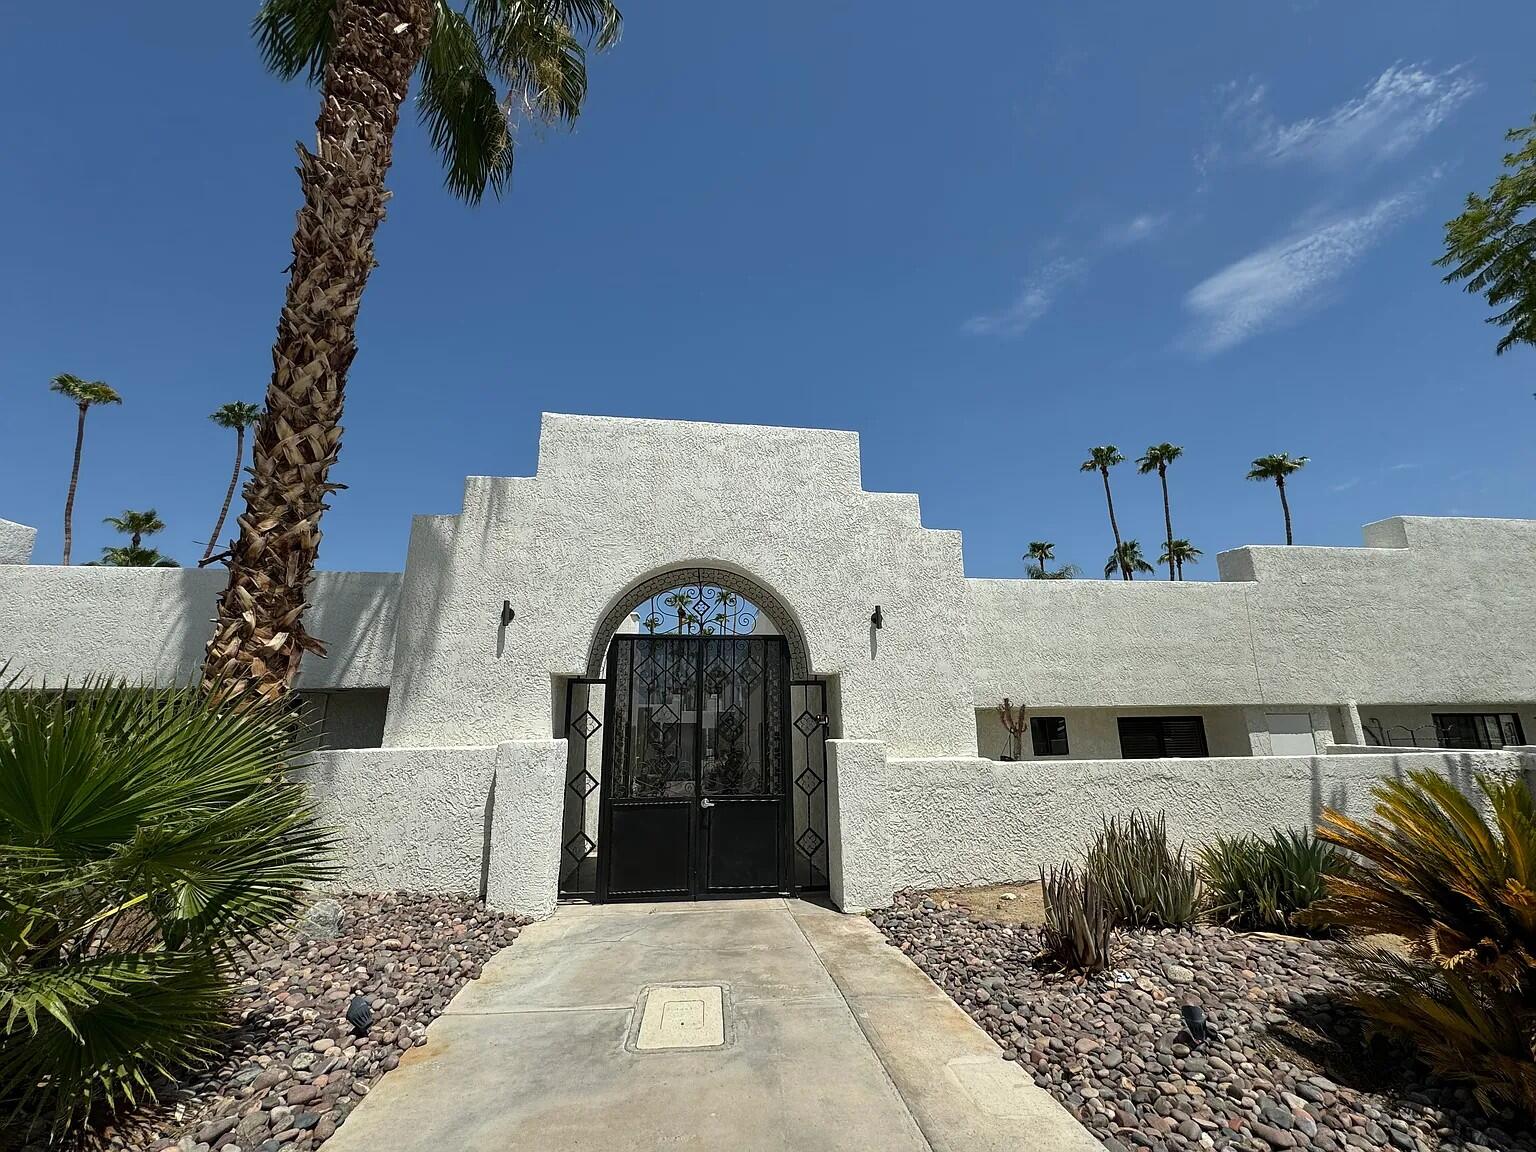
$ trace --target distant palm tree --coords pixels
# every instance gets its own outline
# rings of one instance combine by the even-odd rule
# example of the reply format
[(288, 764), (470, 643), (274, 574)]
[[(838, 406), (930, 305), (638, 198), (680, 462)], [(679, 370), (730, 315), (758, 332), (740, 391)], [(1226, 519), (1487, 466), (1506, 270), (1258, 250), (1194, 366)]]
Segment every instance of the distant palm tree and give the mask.
[(179, 567), (175, 560), (165, 556), (155, 549), (143, 546), (143, 538), (164, 530), (165, 525), (153, 508), (139, 511), (126, 510), (119, 516), (105, 518), (103, 522), (122, 534), (130, 535), (129, 545), (103, 548), (101, 559), (90, 563), (102, 566), (137, 567)]
[(1150, 573), (1155, 571), (1154, 567), (1145, 560), (1138, 541), (1131, 539), (1120, 544), (1107, 560), (1104, 570), (1104, 577), (1108, 579), (1117, 568), (1125, 581), (1133, 580), (1135, 572)]
[(1121, 540), (1115, 515), (1109, 479), (1109, 468), (1124, 462), (1125, 458), (1113, 444), (1093, 447), (1090, 452), (1090, 458), (1079, 465), (1082, 472), (1099, 472), (1102, 477), (1110, 521), (1117, 554), (1121, 548)]
[(1183, 447), (1164, 442), (1149, 447), (1144, 455), (1137, 462), (1140, 475), (1156, 471), (1160, 479), (1165, 513), (1165, 555), (1161, 562), (1169, 563), (1169, 580), (1175, 579), (1175, 564), (1166, 554), (1171, 551), (1173, 539), (1167, 477), (1167, 467), (1182, 455)]
[(60, 374), (51, 381), (50, 390), (62, 394), (75, 402), (78, 409), (77, 427), (72, 468), (64, 513), (62, 565), (69, 565), (72, 546), (72, 517), (82, 453), (84, 429), (87, 410), (94, 405), (121, 404), (121, 396), (103, 381), (88, 381), (70, 374)]
[(1167, 563), (1172, 565), (1176, 568), (1178, 581), (1183, 579), (1182, 570), (1185, 563), (1195, 564), (1203, 552), (1192, 546), (1189, 541), (1182, 538), (1171, 540), (1159, 559), (1159, 563)]
[(237, 486), (244, 453), (245, 429), (257, 423), (261, 416), (261, 408), (256, 404), (245, 402), (231, 402), (223, 405), (210, 414), (209, 419), (221, 427), (235, 430), (237, 439), (234, 466), (231, 478), (215, 528), (210, 536), (204, 555), (199, 563), (200, 567), (208, 563), (213, 555)]
[(1292, 524), (1286, 492), (1286, 478), (1298, 471), (1308, 463), (1308, 456), (1292, 457), (1285, 453), (1275, 453), (1258, 458), (1253, 461), (1251, 470), (1247, 474), (1247, 479), (1254, 481), (1273, 480), (1278, 488), (1285, 521), (1286, 545), (1293, 544)]
[(1027, 576), (1031, 579), (1040, 580), (1074, 579), (1078, 572), (1076, 566), (1068, 564), (1054, 571), (1050, 570), (1046, 567), (1047, 562), (1054, 559), (1054, 543), (1041, 541), (1031, 541), (1025, 556)]

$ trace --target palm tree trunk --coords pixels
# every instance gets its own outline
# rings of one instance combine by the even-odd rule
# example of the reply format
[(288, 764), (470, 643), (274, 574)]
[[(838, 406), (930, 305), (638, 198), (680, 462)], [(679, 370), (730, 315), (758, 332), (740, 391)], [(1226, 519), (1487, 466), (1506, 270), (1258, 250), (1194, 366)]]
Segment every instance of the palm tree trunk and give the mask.
[[(1121, 540), (1115, 514), (1107, 468), (1100, 469), (1105, 491), (1109, 517), (1111, 524), (1117, 558), (1120, 554)], [(1124, 566), (1122, 562), (1122, 579), (1128, 579)]]
[(384, 216), (393, 137), (413, 72), (429, 41), (434, 0), (335, 0), (333, 41), (322, 79), (315, 154), (300, 144), (298, 170), (304, 200), (296, 222), (290, 279), (273, 349), (274, 370), (266, 393), (266, 414), (254, 435), (252, 474), (244, 489), (246, 505), (231, 554), (229, 583), (221, 596), (203, 671), (204, 688), (229, 696), (251, 691), (263, 698), (279, 697), (294, 685), (305, 649), (323, 654), (323, 645), (304, 631), (305, 594), (318, 554), (327, 496), (340, 487), (327, 479), (339, 452), (345, 377), (356, 352), (356, 318), (374, 259), (374, 235)]
[(243, 460), (243, 447), (245, 436), (245, 427), (241, 425), (236, 427), (237, 435), (237, 449), (233, 472), (216, 525), (207, 544), (205, 553), (199, 566), (206, 563), (213, 554), (235, 492), (238, 482), (241, 464)]
[(1287, 545), (1293, 544), (1292, 522), (1287, 499), (1284, 480), (1282, 477), (1276, 477), (1284, 516), (1286, 540)]
[(63, 551), (61, 564), (69, 566), (72, 547), (72, 516), (82, 455), (84, 427), (88, 405), (79, 402), (78, 411), (77, 430), (71, 475), (67, 493), (63, 527)]
[(1159, 474), (1161, 483), (1165, 515), (1165, 526), (1166, 538), (1169, 560), (1169, 581), (1175, 580), (1175, 565), (1172, 546), (1173, 540), (1171, 522), (1171, 513), (1166, 474), (1166, 466), (1159, 466)]

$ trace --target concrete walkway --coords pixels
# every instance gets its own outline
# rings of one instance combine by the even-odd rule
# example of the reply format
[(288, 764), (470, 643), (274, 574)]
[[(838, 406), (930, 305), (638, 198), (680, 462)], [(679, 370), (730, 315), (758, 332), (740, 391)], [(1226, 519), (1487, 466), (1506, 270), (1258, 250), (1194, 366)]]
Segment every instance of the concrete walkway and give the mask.
[(615, 1152), (630, 1149), (928, 1152), (1094, 1152), (1102, 1147), (1017, 1066), (1004, 1060), (991, 1040), (867, 921), (804, 903), (774, 899), (757, 901), (562, 907), (554, 917), (526, 928), (515, 945), (496, 956), (429, 1029), (427, 1045), (411, 1050), (327, 1143), (327, 1152)]

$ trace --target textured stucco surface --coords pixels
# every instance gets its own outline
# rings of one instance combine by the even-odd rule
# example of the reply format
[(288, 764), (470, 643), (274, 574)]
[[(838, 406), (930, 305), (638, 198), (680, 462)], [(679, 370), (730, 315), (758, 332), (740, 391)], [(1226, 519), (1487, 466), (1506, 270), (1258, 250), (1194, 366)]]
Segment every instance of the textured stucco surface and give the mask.
[(1490, 698), (1530, 701), (1536, 691), (1536, 612), (1531, 611), (1530, 571), (1536, 570), (1536, 521), (1401, 517), (1365, 526), (1365, 548), (1254, 546), (1220, 554), (1218, 582), (969, 580), (976, 705), (990, 709), (1006, 695), (1038, 712), (1057, 707), (1340, 704), (1349, 699), (1384, 703), (1433, 703)]
[(848, 913), (888, 904), (892, 893), (889, 795), (886, 782), (886, 747), (878, 741), (829, 740), (826, 745), (830, 896), (835, 905)]
[(321, 820), (339, 831), (337, 886), (348, 888), (434, 890), (482, 894), (495, 907), (522, 915), (546, 916), (555, 906), (565, 741), (544, 740), (495, 746), (340, 749), (313, 753), (300, 775), (311, 784)]
[[(164, 684), (187, 680), (198, 673), (225, 573), (221, 570), (0, 565), (0, 662), (36, 681), (59, 683), (96, 674)], [(318, 689), (389, 686), (396, 606), (401, 579), (398, 573), (319, 572), (311, 588), (307, 628), (330, 648), (326, 658), (305, 655), (298, 687)]]
[(34, 548), (37, 532), (35, 528), (0, 518), (0, 565), (23, 565), (29, 563)]
[(330, 750), (314, 753), (301, 775), (311, 783), (321, 820), (337, 829), (340, 839), (337, 858), (339, 886), (372, 890), (405, 889), (481, 893), (484, 886), (482, 867), (486, 856), (488, 805), (498, 752), (492, 747)]
[(999, 762), (962, 758), (889, 761), (886, 772), (890, 825), (891, 872), (894, 889), (1020, 880), (1036, 876), (1039, 867), (1071, 859), (1083, 848), (1104, 817), (1137, 809), (1166, 812), (1171, 835), (1198, 844), (1216, 835), (1312, 825), (1325, 804), (1356, 815), (1369, 811), (1371, 786), (1378, 780), (1423, 767), (1442, 772), (1471, 790), (1473, 773), (1519, 774), (1536, 784), (1536, 758), (1505, 752), (1447, 752), (1184, 760)]
[[(975, 754), (975, 734), (967, 634), (968, 610), (958, 534), (922, 528), (916, 498), (862, 491), (857, 436), (847, 432), (547, 415), (542, 424), (537, 475), (526, 478), (469, 478), (459, 516), (418, 518), (413, 527), (395, 656), (397, 688), (391, 695), (386, 744), (484, 743), (542, 738), (550, 732), (551, 677), (584, 675), (589, 645), (599, 622), (628, 588), (669, 569), (698, 566), (732, 569), (765, 585), (787, 606), (808, 643), (813, 673), (839, 677), (842, 733), (850, 738), (881, 738), (895, 750), (912, 754)], [(511, 600), (517, 619), (503, 630), (497, 617), (503, 600)], [(868, 620), (878, 603), (886, 626), (876, 633)]]

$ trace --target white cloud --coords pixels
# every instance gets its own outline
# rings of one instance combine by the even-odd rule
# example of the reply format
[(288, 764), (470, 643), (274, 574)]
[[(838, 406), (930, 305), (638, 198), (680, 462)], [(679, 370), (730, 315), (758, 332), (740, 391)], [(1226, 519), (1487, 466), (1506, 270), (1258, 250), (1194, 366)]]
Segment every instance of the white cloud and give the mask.
[(1228, 96), (1225, 113), (1249, 124), (1255, 136), (1250, 153), (1273, 164), (1305, 159), (1333, 169), (1398, 158), (1409, 152), (1479, 88), (1477, 81), (1458, 67), (1434, 74), (1417, 65), (1393, 65), (1368, 84), (1362, 95), (1341, 104), (1325, 114), (1288, 123), (1279, 122), (1264, 110), (1265, 88), (1255, 83)]
[(1194, 316), (1190, 340), (1197, 353), (1210, 356), (1227, 350), (1314, 304), (1319, 290), (1342, 275), (1422, 202), (1418, 187), (1381, 200), (1361, 212), (1311, 226), (1228, 265), (1192, 288), (1185, 297), (1185, 309)]
[[(1158, 233), (1169, 221), (1169, 214), (1142, 212), (1105, 228), (1100, 235), (1097, 245), (1089, 244), (1085, 253), (1075, 257), (1057, 257), (1041, 265), (1024, 280), (1013, 300), (1002, 310), (974, 316), (964, 322), (963, 330), (974, 335), (1013, 336), (1023, 333), (1049, 311), (1062, 291), (1073, 283), (1080, 281), (1106, 252), (1144, 242)], [(1064, 243), (1057, 237), (1047, 249), (1060, 249)]]
[(1083, 276), (1089, 265), (1084, 259), (1056, 259), (1046, 264), (1028, 277), (1011, 303), (1000, 311), (978, 315), (967, 320), (962, 327), (970, 334), (1011, 336), (1021, 334), (1048, 312), (1062, 288)]

